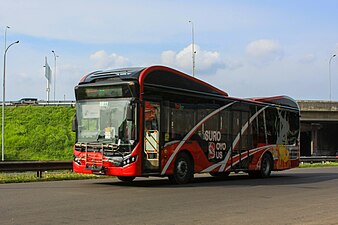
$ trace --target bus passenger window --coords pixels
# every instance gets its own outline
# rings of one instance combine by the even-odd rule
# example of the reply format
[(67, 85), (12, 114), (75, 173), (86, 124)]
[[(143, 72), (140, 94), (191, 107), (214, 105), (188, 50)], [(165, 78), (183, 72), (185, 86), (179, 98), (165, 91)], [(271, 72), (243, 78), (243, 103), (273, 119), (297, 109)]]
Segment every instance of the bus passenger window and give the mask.
[(159, 123), (160, 119), (159, 117), (160, 109), (160, 105), (156, 103), (152, 103), (147, 101), (145, 105), (145, 128), (148, 130), (159, 130)]

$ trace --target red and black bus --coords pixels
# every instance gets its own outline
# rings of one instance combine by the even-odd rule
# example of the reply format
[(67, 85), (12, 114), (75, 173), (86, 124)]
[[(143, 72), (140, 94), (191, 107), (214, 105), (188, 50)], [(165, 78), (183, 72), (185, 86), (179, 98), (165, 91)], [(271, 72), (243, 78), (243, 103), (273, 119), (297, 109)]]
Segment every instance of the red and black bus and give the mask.
[(299, 107), (293, 99), (283, 96), (264, 98), (241, 99), (229, 97), (227, 93), (218, 89), (207, 83), (176, 70), (162, 66), (151, 66), (144, 68), (128, 68), (93, 72), (83, 77), (75, 88), (76, 100), (76, 117), (74, 121), (74, 128), (76, 132), (76, 143), (74, 147), (74, 155), (73, 168), (75, 172), (116, 176), (123, 181), (131, 181), (136, 177), (159, 176), (166, 176), (174, 183), (186, 183), (192, 180), (195, 173), (209, 173), (213, 176), (227, 176), (231, 172), (243, 171), (254, 177), (268, 177), (272, 171), (283, 170), (299, 166)]

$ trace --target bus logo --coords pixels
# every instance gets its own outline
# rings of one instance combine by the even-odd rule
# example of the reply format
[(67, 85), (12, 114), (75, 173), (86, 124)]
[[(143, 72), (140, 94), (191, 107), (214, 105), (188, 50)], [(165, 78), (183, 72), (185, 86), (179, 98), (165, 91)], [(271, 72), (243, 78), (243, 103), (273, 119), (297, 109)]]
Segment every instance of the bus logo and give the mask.
[(215, 157), (215, 143), (213, 142), (209, 142), (208, 153), (208, 157), (209, 161), (210, 159), (214, 159)]

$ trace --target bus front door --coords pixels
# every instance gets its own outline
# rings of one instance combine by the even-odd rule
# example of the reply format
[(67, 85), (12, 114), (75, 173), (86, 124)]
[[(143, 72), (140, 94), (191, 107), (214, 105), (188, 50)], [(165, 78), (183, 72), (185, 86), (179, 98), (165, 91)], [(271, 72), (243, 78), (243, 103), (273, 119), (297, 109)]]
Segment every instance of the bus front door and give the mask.
[(145, 101), (144, 122), (144, 158), (143, 163), (145, 171), (159, 171), (160, 143), (160, 103), (155, 102), (151, 101)]

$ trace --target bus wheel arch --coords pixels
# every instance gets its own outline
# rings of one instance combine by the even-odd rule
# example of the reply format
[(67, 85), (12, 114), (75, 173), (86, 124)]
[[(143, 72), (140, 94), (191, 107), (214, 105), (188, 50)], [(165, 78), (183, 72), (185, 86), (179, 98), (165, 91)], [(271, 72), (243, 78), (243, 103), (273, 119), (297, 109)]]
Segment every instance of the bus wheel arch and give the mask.
[(174, 165), (173, 174), (168, 176), (170, 182), (176, 184), (185, 184), (193, 180), (194, 174), (194, 161), (192, 156), (189, 151), (185, 150), (183, 150), (178, 153)]

